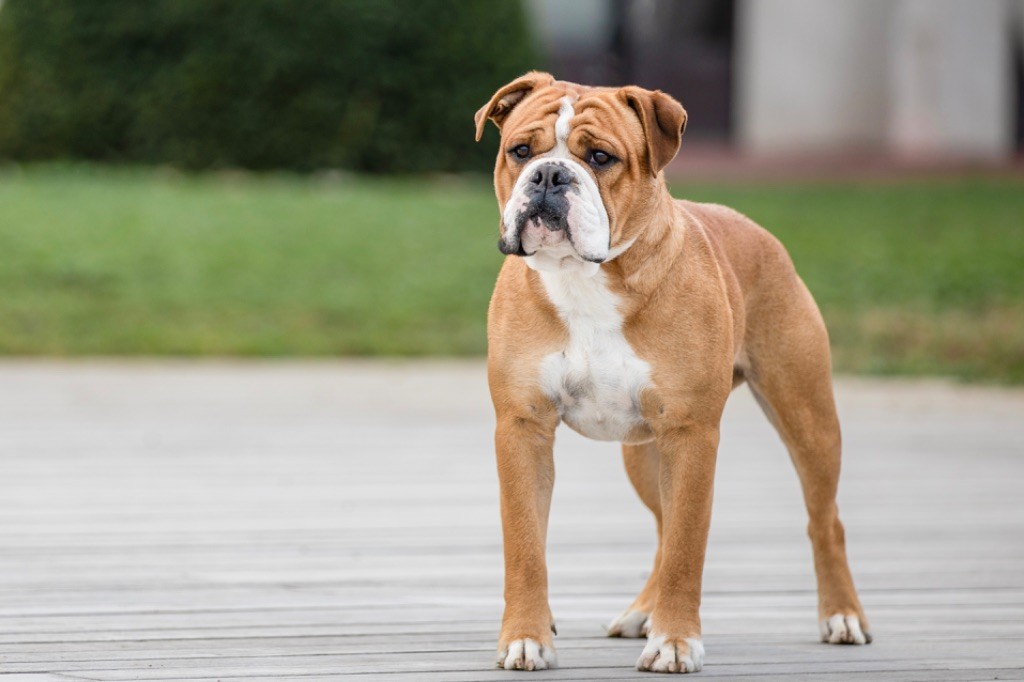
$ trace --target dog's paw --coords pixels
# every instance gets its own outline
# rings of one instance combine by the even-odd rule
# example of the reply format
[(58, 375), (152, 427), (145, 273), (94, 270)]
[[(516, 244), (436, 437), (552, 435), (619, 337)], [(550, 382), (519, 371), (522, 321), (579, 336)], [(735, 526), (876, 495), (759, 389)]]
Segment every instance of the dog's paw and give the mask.
[(701, 640), (697, 638), (688, 638), (677, 640), (673, 640), (652, 633), (648, 637), (647, 643), (636, 665), (638, 670), (643, 671), (677, 673), (687, 673), (698, 672), (703, 668), (704, 648)]
[(498, 650), (497, 661), (497, 667), (509, 670), (525, 670), (530, 671), (557, 667), (557, 657), (553, 646), (542, 644), (533, 639), (525, 638), (512, 641), (509, 645)]
[(632, 609), (625, 612), (615, 619), (606, 627), (607, 637), (637, 638), (646, 637), (649, 629), (649, 613)]
[(835, 644), (847, 644), (862, 645), (870, 643), (872, 639), (870, 633), (863, 630), (858, 616), (854, 614), (835, 614), (830, 617), (820, 621), (821, 633), (821, 642)]

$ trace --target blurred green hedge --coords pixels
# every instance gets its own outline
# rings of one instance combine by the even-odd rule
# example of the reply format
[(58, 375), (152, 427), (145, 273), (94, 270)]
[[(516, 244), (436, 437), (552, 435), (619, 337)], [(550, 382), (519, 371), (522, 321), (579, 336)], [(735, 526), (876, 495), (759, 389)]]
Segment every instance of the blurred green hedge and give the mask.
[(339, 168), (373, 172), (412, 172), (490, 169), (495, 145), (473, 144), (472, 115), (500, 84), (536, 65), (525, 12), (517, 0), (8, 0), (0, 8), (0, 156), (20, 160), (64, 158), (170, 164), (191, 169), (230, 167), (303, 170)]

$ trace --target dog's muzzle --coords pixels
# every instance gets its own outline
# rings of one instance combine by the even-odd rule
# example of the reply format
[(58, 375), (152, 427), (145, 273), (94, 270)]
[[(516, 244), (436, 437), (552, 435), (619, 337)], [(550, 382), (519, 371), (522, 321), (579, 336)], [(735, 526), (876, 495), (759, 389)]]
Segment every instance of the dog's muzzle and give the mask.
[(560, 163), (542, 163), (531, 170), (522, 184), (520, 193), (522, 197), (519, 207), (514, 216), (514, 222), (499, 244), (499, 248), (503, 253), (527, 256), (532, 254), (525, 249), (523, 231), (529, 227), (533, 231), (534, 251), (544, 243), (552, 240), (539, 233), (543, 230), (550, 232), (566, 232), (559, 239), (567, 237), (569, 205), (568, 196), (573, 184), (572, 173)]
[(504, 227), (499, 249), (507, 255), (532, 256), (545, 249), (572, 253), (584, 261), (599, 263), (607, 258), (608, 235), (607, 217), (595, 183), (583, 168), (573, 169), (574, 162), (562, 159), (554, 160), (537, 159), (523, 170), (503, 213)]
[(539, 219), (547, 229), (555, 231), (568, 229), (567, 218), (569, 209), (568, 194), (574, 182), (569, 171), (560, 164), (550, 163), (539, 166), (531, 175), (525, 189), (526, 195), (530, 198), (526, 213), (526, 220)]

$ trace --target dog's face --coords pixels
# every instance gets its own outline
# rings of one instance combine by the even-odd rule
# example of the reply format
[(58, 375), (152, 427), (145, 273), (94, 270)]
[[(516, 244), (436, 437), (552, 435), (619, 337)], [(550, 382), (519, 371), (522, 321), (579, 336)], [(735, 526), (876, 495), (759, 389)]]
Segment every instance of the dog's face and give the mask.
[(478, 141), (488, 118), (498, 124), (502, 138), (495, 169), (495, 187), (502, 215), (499, 246), (503, 253), (527, 257), (527, 263), (536, 270), (577, 270), (593, 275), (599, 265), (628, 247), (647, 223), (660, 193), (662, 169), (677, 153), (686, 119), (684, 108), (667, 94), (635, 88), (592, 88), (554, 80), (549, 74), (532, 72), (502, 87), (476, 115)]

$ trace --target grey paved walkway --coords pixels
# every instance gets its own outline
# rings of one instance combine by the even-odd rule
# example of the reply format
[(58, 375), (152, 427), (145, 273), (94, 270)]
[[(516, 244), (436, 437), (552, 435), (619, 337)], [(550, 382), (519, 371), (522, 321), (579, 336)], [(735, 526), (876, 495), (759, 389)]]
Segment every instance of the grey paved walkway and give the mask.
[[(527, 674), (490, 669), (501, 606), (501, 563), (490, 410), (480, 364), (0, 363), (0, 682), (75, 680), (316, 680), (375, 673), (386, 679), (449, 680), (524, 679)], [(743, 388), (733, 398), (724, 429), (703, 611), (708, 677), (802, 680), (1024, 680), (1024, 391), (951, 387), (947, 384), (844, 380), (837, 387), (847, 444), (841, 500), (853, 565), (877, 640), (868, 648), (818, 645), (811, 563), (797, 483), (784, 451)], [(560, 437), (550, 553), (553, 606), (562, 633), (557, 639), (562, 668), (530, 679), (652, 679), (632, 670), (641, 642), (603, 639), (601, 625), (626, 606), (644, 579), (653, 551), (653, 526), (625, 480), (616, 446), (587, 442), (566, 431)]]

